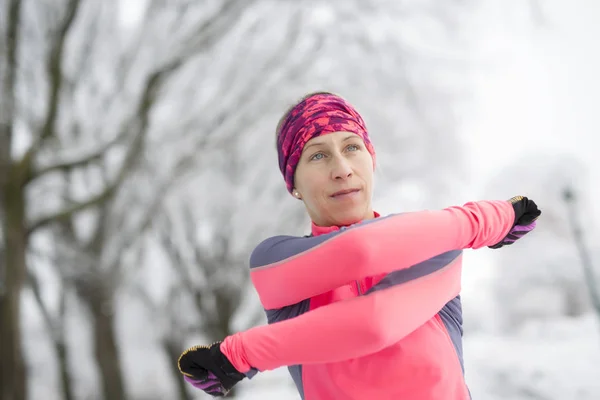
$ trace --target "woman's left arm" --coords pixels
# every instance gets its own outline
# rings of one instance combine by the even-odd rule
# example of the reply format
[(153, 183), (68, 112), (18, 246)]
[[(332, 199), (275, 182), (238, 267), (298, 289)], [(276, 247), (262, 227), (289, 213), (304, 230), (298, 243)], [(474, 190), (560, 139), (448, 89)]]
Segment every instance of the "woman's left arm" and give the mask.
[(478, 201), (439, 210), (412, 212), (365, 221), (352, 227), (329, 234), (306, 238), (278, 236), (265, 240), (254, 249), (250, 258), (250, 276), (264, 309), (269, 310), (282, 308), (369, 276), (375, 276), (409, 270), (417, 276), (431, 272), (423, 262), (433, 257), (453, 250), (474, 249), (498, 243), (507, 235), (515, 220), (515, 214), (512, 204), (507, 201)]

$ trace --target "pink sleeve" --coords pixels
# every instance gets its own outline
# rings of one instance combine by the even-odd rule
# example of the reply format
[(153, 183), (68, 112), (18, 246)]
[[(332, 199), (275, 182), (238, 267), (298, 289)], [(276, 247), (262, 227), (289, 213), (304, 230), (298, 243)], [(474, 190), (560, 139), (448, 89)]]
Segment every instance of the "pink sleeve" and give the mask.
[(327, 305), (288, 320), (254, 328), (227, 337), (221, 345), (221, 350), (237, 369), (242, 372), (248, 372), (252, 366), (260, 371), (271, 370), (279, 367), (301, 364), (335, 362), (374, 353), (395, 343), (416, 329), (438, 312), (450, 300), (460, 292), (462, 256), (458, 256), (455, 260), (439, 271), (412, 281), (367, 295)]
[(362, 278), (408, 268), (444, 252), (469, 248), (475, 249), (495, 244), (504, 238), (514, 223), (514, 209), (508, 201), (479, 201), (435, 211), (425, 211), (401, 214), (383, 218), (351, 228), (332, 236), (309, 238), (288, 238), (274, 242), (264, 242), (256, 248), (251, 259), (251, 278), (265, 309), (275, 309), (296, 303)]

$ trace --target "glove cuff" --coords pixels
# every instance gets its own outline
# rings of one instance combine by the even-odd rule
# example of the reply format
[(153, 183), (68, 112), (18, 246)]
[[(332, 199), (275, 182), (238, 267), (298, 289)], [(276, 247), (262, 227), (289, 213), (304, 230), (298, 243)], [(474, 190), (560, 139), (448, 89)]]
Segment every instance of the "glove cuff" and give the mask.
[(213, 344), (210, 348), (210, 352), (217, 368), (214, 372), (216, 376), (220, 379), (224, 387), (228, 390), (238, 382), (246, 377), (246, 375), (238, 371), (221, 351), (220, 349), (221, 341)]

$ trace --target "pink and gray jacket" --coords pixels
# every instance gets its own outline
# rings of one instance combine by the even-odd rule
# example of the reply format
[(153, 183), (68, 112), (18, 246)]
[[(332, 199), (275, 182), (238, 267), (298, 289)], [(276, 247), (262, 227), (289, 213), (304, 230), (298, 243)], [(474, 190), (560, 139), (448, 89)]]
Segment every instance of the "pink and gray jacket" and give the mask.
[(505, 201), (479, 201), (435, 211), (414, 212), (380, 217), (347, 227), (312, 227), (312, 235), (304, 237), (288, 236), (271, 237), (258, 245), (250, 256), (251, 278), (267, 314), (269, 325), (256, 327), (227, 337), (221, 345), (221, 350), (238, 370), (251, 377), (257, 372), (287, 366), (303, 400), (375, 399), (462, 400), (471, 399), (465, 382), (462, 355), (462, 317), (460, 296), (463, 249), (494, 245), (505, 237), (513, 225), (515, 216), (512, 205)]

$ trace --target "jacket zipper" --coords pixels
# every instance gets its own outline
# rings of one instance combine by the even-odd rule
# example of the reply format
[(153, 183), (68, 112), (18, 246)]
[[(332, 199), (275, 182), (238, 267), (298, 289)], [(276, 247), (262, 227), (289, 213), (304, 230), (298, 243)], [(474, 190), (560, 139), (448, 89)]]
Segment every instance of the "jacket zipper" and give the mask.
[(362, 295), (362, 291), (361, 290), (359, 281), (356, 281), (357, 291), (358, 291), (358, 295)]

